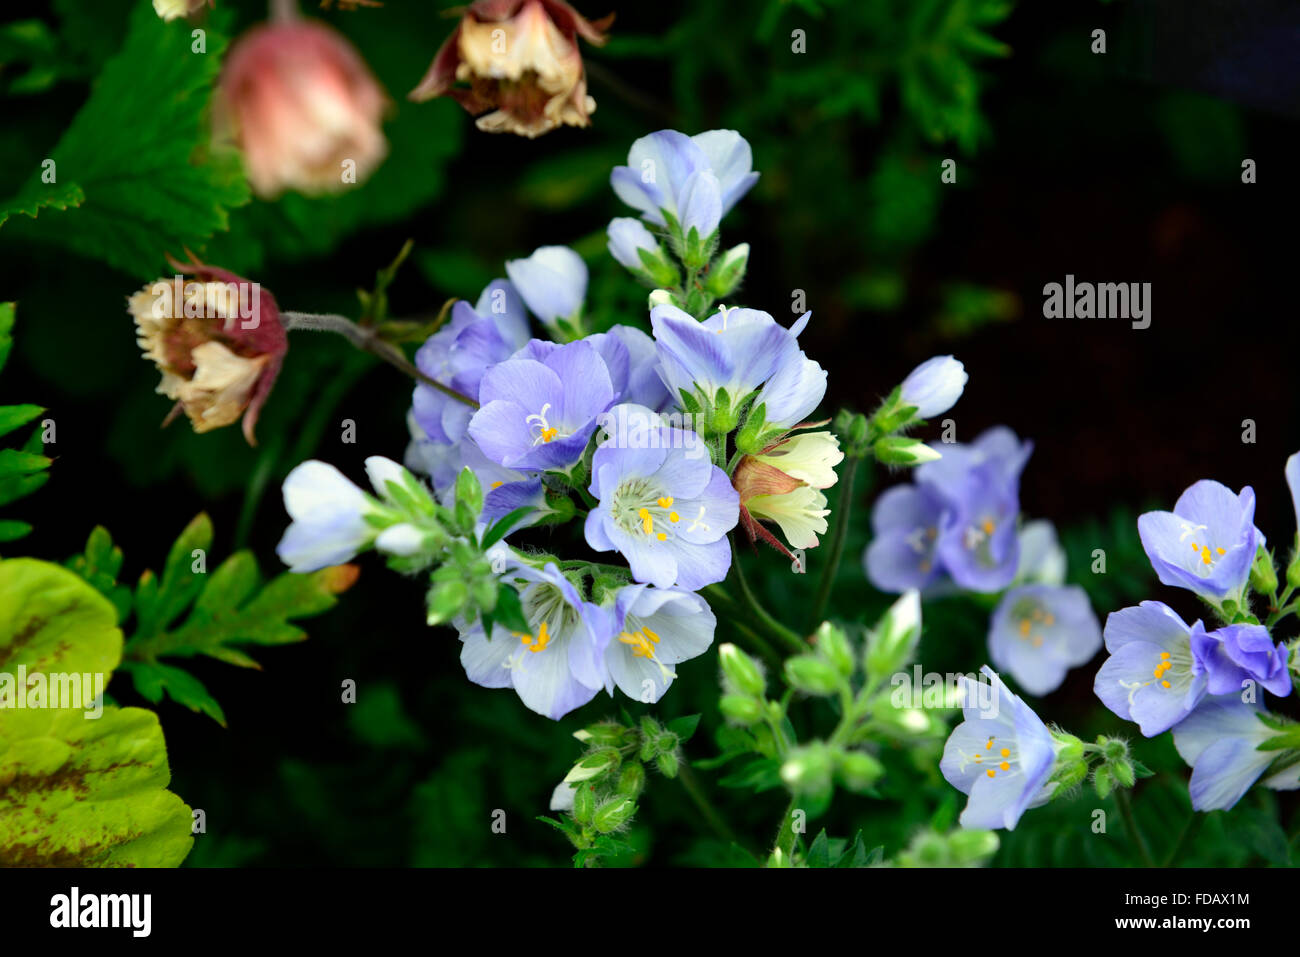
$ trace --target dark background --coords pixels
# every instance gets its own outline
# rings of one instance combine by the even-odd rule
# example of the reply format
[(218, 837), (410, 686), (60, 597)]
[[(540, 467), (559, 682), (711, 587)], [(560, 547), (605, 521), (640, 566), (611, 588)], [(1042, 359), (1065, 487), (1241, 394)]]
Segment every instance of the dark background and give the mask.
[[(1294, 521), (1281, 466), (1296, 448), (1294, 249), (1300, 14), (1288, 3), (1023, 3), (987, 31), (1010, 48), (1009, 57), (969, 60), (974, 96), (940, 121), (899, 90), (926, 50), (908, 45), (901, 3), (620, 3), (609, 47), (585, 52), (598, 109), (591, 130), (564, 129), (536, 141), (484, 135), (450, 102), (415, 106), (402, 99), (452, 26), (426, 4), (393, 0), (382, 9), (324, 15), (354, 41), (395, 98), (398, 124), (442, 145), (408, 214), (307, 243), (272, 216), (241, 209), (205, 254), (270, 288), (286, 309), (357, 312), (352, 294), (411, 237), (418, 249), (390, 292), (395, 316), (431, 315), (448, 296), (471, 298), (513, 258), (544, 244), (569, 243), (592, 255), (591, 307), (603, 321), (644, 322), (643, 295), (602, 255), (604, 223), (624, 210), (606, 184), (633, 139), (655, 129), (737, 128), (752, 142), (760, 183), (723, 224), (723, 243), (750, 242), (750, 275), (738, 299), (785, 319), (794, 289), (803, 289), (814, 318), (801, 343), (830, 373), (825, 410), (869, 408), (923, 358), (951, 351), (966, 364), (971, 383), (953, 414), (963, 441), (998, 423), (1037, 443), (1021, 487), (1024, 513), (1056, 522), (1071, 554), (1071, 577), (1088, 587), (1099, 616), (1147, 596), (1197, 616), (1196, 605), (1158, 585), (1142, 559), (1133, 521), (1143, 508), (1165, 507), (1200, 477), (1257, 490), (1259, 528), (1288, 555)], [(603, 697), (556, 725), (530, 714), (512, 695), (467, 684), (453, 633), (423, 625), (422, 588), (365, 557), (360, 581), (299, 646), (258, 650), (261, 674), (204, 661), (189, 663), (225, 708), (229, 729), (168, 702), (160, 705), (177, 792), (209, 819), (189, 863), (235, 865), (534, 864), (563, 862), (559, 836), (532, 821), (579, 750), (568, 734), (613, 709)], [(168, 405), (135, 345), (123, 298), (145, 281), (52, 247), (16, 242), (0, 231), (0, 296), (19, 301), (15, 356), (0, 381), (0, 400), (46, 404), (59, 429), (50, 483), (9, 512), (37, 526), (12, 552), (59, 560), (79, 551), (93, 525), (105, 524), (126, 553), (125, 580), (160, 564), (177, 532), (201, 509), (215, 520), (217, 553), (252, 547), (267, 575), (279, 572), (274, 547), (286, 524), (277, 485), (292, 464), (318, 456), (359, 479), (365, 455), (402, 456), (410, 388), (394, 371), (346, 353), (342, 341), (292, 341), (285, 374), (262, 417), (259, 449), (247, 449), (235, 430), (195, 437), (182, 422), (158, 431)], [(6, 100), (0, 191), (18, 185), (86, 95), (85, 84), (64, 83), (37, 100)], [(658, 864), (725, 861), (672, 782), (654, 780), (634, 835), (642, 859)], [(1144, 331), (1123, 320), (1043, 319), (1042, 287), (1070, 273), (1083, 282), (1151, 282), (1154, 316)], [(952, 793), (931, 770), (927, 787), (891, 806), (844, 795), (825, 823), (836, 834), (862, 826), (891, 852)], [(1004, 843), (1002, 863), (1116, 863), (1062, 832), (1086, 817), (1082, 798), (1072, 818), (1053, 804)], [(949, 601), (928, 622), (923, 660), (944, 671), (980, 665), (986, 608)], [(869, 622), (885, 603), (861, 578), (869, 500), (891, 476), (864, 483), (834, 611)], [(1095, 666), (1078, 670), (1038, 711), (1080, 733), (1122, 730), (1090, 693)], [(1221, 828), (1203, 864), (1259, 862), (1250, 837), (1276, 815), (1267, 796)], [(713, 653), (690, 666), (658, 712), (665, 716), (717, 710)], [(774, 834), (781, 795), (719, 798), (756, 850)], [(751, 564), (782, 614), (797, 622), (806, 583), (770, 553)], [(1175, 806), (1180, 765), (1167, 738), (1138, 744), (1139, 757), (1173, 776), (1153, 815)], [(1087, 572), (1093, 547), (1112, 556), (1105, 582)], [(61, 19), (42, 4), (16, 3), (5, 13)], [(359, 704), (339, 705), (339, 682), (357, 680)], [(489, 833), (492, 809), (508, 811), (507, 836)], [(957, 159), (957, 184), (939, 184), (940, 161)], [(122, 676), (110, 688), (122, 703), (140, 703)], [(715, 753), (704, 731), (687, 750), (695, 758)], [(807, 30), (807, 53), (790, 53), (790, 30)], [(219, 3), (253, 24), (259, 5)], [(1089, 53), (1094, 28), (1106, 29), (1108, 53)], [(340, 442), (342, 419), (356, 420), (357, 444)], [(1256, 160), (1258, 183), (1241, 183), (1242, 159)], [(938, 39), (939, 64), (965, 58)], [(1256, 443), (1242, 444), (1243, 419), (1256, 422)], [(368, 188), (385, 188), (386, 164)]]

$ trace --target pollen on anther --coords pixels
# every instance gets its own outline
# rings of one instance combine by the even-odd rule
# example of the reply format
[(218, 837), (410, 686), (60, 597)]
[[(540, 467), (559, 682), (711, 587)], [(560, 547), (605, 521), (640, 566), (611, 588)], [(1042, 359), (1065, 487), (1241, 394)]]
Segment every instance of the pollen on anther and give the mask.
[(999, 764), (1000, 770), (1006, 771), (1010, 771), (1010, 766), (1009, 762), (1004, 761)]
[(996, 774), (995, 770), (991, 768), (987, 770), (987, 776), (990, 778), (994, 778)]

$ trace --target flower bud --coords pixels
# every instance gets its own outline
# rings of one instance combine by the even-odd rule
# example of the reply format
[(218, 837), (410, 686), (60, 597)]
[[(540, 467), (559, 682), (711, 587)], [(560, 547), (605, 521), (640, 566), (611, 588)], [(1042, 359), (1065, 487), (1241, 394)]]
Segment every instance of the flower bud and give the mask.
[(584, 825), (592, 822), (595, 806), (594, 788), (590, 785), (581, 785), (574, 789), (572, 815), (577, 822)]
[(749, 253), (749, 244), (743, 243), (728, 250), (713, 264), (705, 281), (705, 289), (716, 298), (724, 298), (730, 296), (739, 285), (745, 275)]
[(1261, 544), (1258, 548), (1250, 573), (1250, 582), (1255, 591), (1265, 595), (1270, 595), (1274, 593), (1278, 584), (1277, 574), (1271, 556), (1266, 548)]
[(719, 646), (719, 659), (726, 681), (737, 693), (753, 697), (760, 698), (764, 695), (766, 683), (758, 666), (750, 656), (733, 644), (726, 643)]
[(342, 35), (324, 24), (294, 16), (252, 28), (235, 42), (226, 58), (213, 115), (219, 137), (233, 140), (242, 150), (249, 182), (258, 195), (272, 199), (287, 189), (312, 194), (339, 192), (366, 179), (386, 156), (388, 148), (379, 123), (389, 101), (364, 62)]
[(796, 793), (817, 794), (823, 793), (831, 787), (833, 767), (830, 751), (823, 742), (815, 741), (792, 750), (780, 769), (780, 776), (787, 786)]
[(153, 7), (158, 16), (165, 21), (170, 21), (191, 15), (196, 12), (210, 0), (153, 0)]
[(427, 598), (427, 623), (432, 626), (447, 622), (459, 615), (469, 599), (468, 586), (461, 580), (448, 580), (437, 583), (429, 592)]
[(763, 713), (763, 707), (761, 702), (755, 698), (741, 695), (728, 694), (722, 696), (719, 702), (719, 708), (725, 719), (732, 723), (742, 727), (746, 727), (755, 723), (762, 719)]
[(597, 47), (607, 42), (603, 32), (613, 17), (590, 23), (562, 0), (476, 0), (467, 7), (459, 25), (437, 53), (426, 75), (408, 97), (417, 102), (448, 94), (476, 119), (478, 129), (488, 132), (506, 132), (533, 138), (563, 125), (588, 126), (597, 103), (587, 93), (585, 72), (577, 41), (579, 35)]
[(621, 760), (617, 750), (610, 748), (603, 748), (585, 756), (576, 763), (568, 773), (563, 780), (570, 783), (585, 781), (593, 779), (605, 774), (617, 767)]
[(919, 640), (921, 627), (921, 608), (918, 590), (910, 589), (897, 599), (880, 620), (868, 639), (865, 656), (865, 666), (868, 674), (878, 682), (902, 667), (912, 658)]
[(593, 825), (597, 831), (603, 834), (612, 832), (620, 828), (630, 820), (637, 810), (636, 803), (632, 798), (624, 796), (618, 796), (600, 805), (595, 811), (593, 817)]
[(876, 441), (873, 447), (873, 452), (878, 461), (885, 465), (902, 466), (914, 466), (938, 460), (942, 457), (938, 451), (918, 440), (904, 436), (886, 436)]
[(900, 400), (903, 405), (916, 408), (916, 417), (926, 419), (947, 411), (954, 405), (961, 395), (968, 378), (962, 363), (951, 356), (937, 356), (926, 361), (914, 369), (900, 386)]
[(853, 674), (856, 664), (852, 646), (847, 635), (843, 629), (828, 622), (823, 622), (814, 634), (812, 641), (818, 649), (835, 667), (843, 677), (849, 677)]
[(859, 751), (850, 751), (837, 753), (836, 772), (845, 787), (857, 792), (870, 790), (884, 773), (884, 766), (872, 755)]
[(679, 760), (676, 754), (671, 752), (665, 752), (657, 755), (655, 759), (659, 771), (666, 777), (671, 779), (676, 777), (679, 769)]
[(839, 689), (843, 680), (833, 665), (819, 658), (809, 655), (799, 655), (787, 659), (784, 666), (784, 672), (788, 684), (797, 690), (811, 695), (832, 695)]
[(626, 766), (621, 773), (617, 786), (618, 793), (627, 797), (634, 798), (638, 796), (644, 788), (646, 775), (643, 765), (634, 762)]

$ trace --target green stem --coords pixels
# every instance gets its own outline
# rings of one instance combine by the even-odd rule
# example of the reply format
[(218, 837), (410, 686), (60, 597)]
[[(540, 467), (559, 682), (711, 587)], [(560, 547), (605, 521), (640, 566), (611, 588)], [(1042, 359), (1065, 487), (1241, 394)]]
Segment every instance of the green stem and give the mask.
[(814, 627), (822, 621), (834, 584), (843, 552), (853, 498), (854, 485), (859, 458), (851, 456), (845, 460), (845, 466), (840, 482), (841, 487), (836, 512), (836, 523), (831, 537), (829, 560), (824, 570), (812, 608), (810, 627)]
[(736, 619), (745, 611), (733, 596), (718, 584), (705, 586), (702, 590), (711, 604), (717, 602), (725, 605), (725, 610), (729, 617), (732, 628), (745, 636), (752, 647), (773, 669), (780, 670), (782, 658), (772, 645), (755, 631)]
[(793, 816), (796, 809), (796, 799), (792, 798), (786, 809), (776, 841), (774, 850), (781, 850), (789, 862), (793, 860), (793, 851), (797, 837), (793, 825)]
[(1168, 868), (1173, 866), (1187, 844), (1194, 838), (1205, 815), (1192, 810), (1191, 816), (1183, 828), (1179, 836), (1164, 862), (1163, 867)]
[(782, 624), (764, 609), (751, 590), (742, 567), (738, 550), (734, 538), (731, 543), (732, 553), (732, 568), (739, 586), (743, 603), (756, 620), (761, 623), (771, 636), (786, 646), (792, 653), (799, 654), (808, 651), (806, 643), (796, 632)]
[(681, 761), (678, 768), (678, 778), (692, 800), (708, 824), (721, 839), (733, 844), (740, 844), (737, 837), (709, 800), (688, 762)]
[(1155, 867), (1154, 863), (1148, 846), (1138, 827), (1131, 805), (1127, 790), (1119, 787), (1115, 792), (1116, 801), (1132, 842), (1135, 844), (1146, 867)]

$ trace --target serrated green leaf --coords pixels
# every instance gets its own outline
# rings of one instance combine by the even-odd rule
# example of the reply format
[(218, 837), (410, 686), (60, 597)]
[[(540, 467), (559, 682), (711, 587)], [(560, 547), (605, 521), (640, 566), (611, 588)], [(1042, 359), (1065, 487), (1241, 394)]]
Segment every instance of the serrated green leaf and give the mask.
[(131, 674), (137, 693), (152, 703), (159, 704), (165, 695), (177, 703), (195, 712), (207, 715), (224, 727), (227, 723), (223, 709), (198, 679), (185, 670), (158, 662), (143, 662), (129, 661), (123, 663), (122, 668)]
[[(193, 52), (190, 28), (184, 21), (164, 23), (146, 3), (135, 7), (124, 44), (98, 76), (90, 96), (50, 154), (58, 181), (79, 186), (85, 197), (73, 214), (10, 221), (5, 228), (11, 239), (31, 237), (64, 245), (92, 258), (100, 259), (142, 279), (155, 278), (165, 253), (203, 247), (210, 236), (228, 226), (228, 209), (247, 203), (250, 194), (236, 153), (211, 147), (207, 116), (210, 94), (226, 44), (218, 18), (211, 18), (205, 28), (206, 52)], [(49, 188), (36, 172), (10, 205), (51, 204)]]

